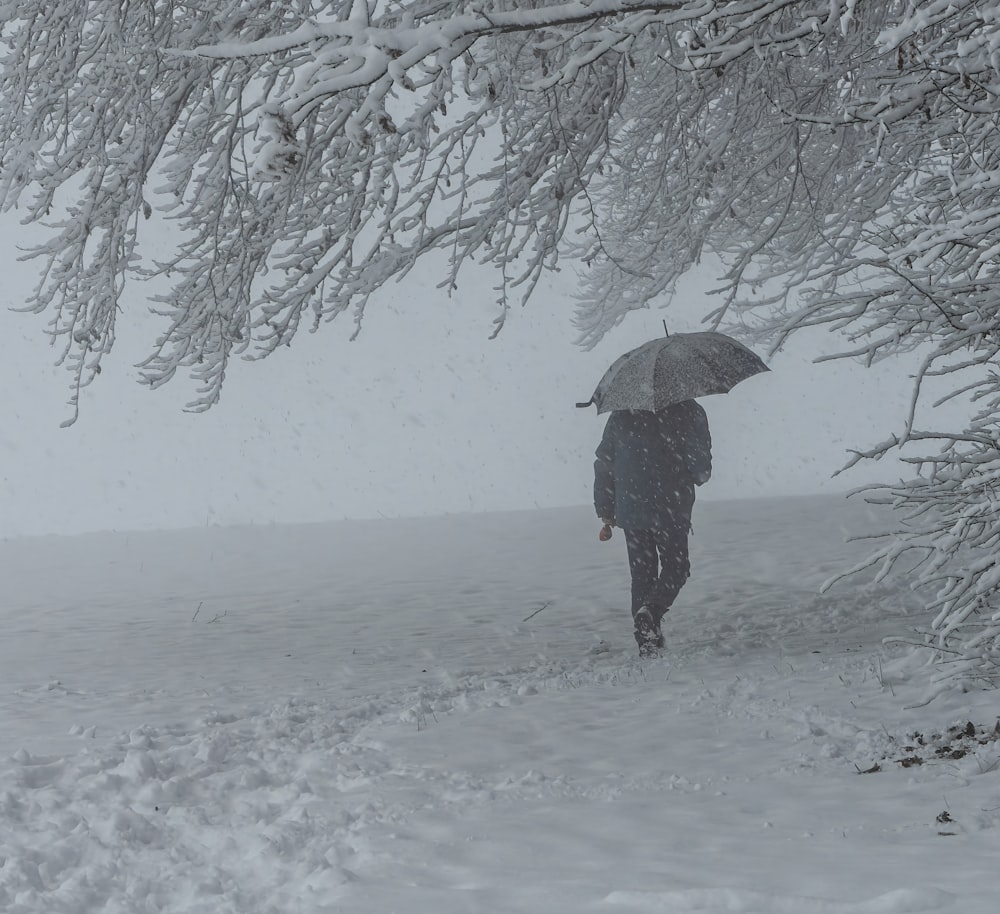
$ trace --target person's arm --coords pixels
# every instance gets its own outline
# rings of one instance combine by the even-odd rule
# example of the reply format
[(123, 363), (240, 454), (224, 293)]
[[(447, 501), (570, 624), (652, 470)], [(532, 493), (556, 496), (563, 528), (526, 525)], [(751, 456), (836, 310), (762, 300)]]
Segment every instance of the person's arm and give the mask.
[(707, 416), (700, 404), (694, 402), (690, 418), (690, 428), (687, 436), (687, 468), (696, 485), (703, 485), (711, 478), (712, 470), (711, 439)]
[(594, 504), (597, 515), (605, 524), (613, 526), (615, 522), (615, 491), (614, 460), (615, 454), (614, 413), (606, 425), (602, 439), (595, 453), (594, 474)]

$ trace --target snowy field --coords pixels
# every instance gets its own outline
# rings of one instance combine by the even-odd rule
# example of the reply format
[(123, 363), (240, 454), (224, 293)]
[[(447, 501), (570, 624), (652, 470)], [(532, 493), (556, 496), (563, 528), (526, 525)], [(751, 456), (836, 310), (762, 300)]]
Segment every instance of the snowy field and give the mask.
[(862, 503), (825, 496), (698, 504), (692, 546), (693, 577), (664, 623), (668, 646), (662, 658), (640, 662), (630, 633), (623, 537), (602, 545), (588, 507), (416, 520), (24, 539), (1, 542), (0, 741), (0, 910), (6, 914), (285, 914), (331, 912), (420, 914), (634, 912), (738, 914), (997, 914), (1000, 850), (1000, 705), (995, 694), (948, 695), (919, 708), (926, 683), (913, 657), (880, 641), (927, 624), (918, 601), (902, 584), (868, 589), (856, 581), (819, 594), (819, 584), (867, 549), (844, 538), (879, 526), (878, 516)]

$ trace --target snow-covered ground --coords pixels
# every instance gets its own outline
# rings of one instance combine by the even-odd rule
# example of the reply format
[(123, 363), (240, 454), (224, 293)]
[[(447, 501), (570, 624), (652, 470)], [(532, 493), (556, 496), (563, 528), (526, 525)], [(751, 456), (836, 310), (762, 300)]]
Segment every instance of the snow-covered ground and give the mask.
[(993, 738), (1000, 708), (995, 694), (948, 695), (919, 708), (925, 684), (912, 658), (880, 640), (927, 624), (919, 602), (902, 584), (866, 590), (857, 580), (819, 594), (820, 584), (867, 548), (843, 538), (877, 527), (880, 517), (861, 503), (828, 496), (700, 504), (696, 511), (691, 580), (667, 620), (665, 656), (640, 662), (629, 629), (624, 542), (598, 543), (596, 519), (584, 508), (411, 520), (11, 540), (0, 544), (0, 910), (8, 914), (287, 914), (315, 912), (427, 914), (605, 912), (800, 914), (996, 913), (1000, 828), (1000, 743)]

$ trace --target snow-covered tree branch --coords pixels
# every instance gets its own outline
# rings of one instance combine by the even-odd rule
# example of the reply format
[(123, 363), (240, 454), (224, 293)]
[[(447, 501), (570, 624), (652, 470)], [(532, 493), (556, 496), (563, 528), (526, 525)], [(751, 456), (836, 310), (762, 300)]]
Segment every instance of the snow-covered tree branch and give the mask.
[[(164, 327), (141, 371), (153, 387), (186, 370), (201, 384), (194, 410), (216, 402), (232, 356), (261, 357), (291, 342), (303, 321), (312, 327), (346, 313), (359, 325), (370, 296), (433, 251), (448, 256), (441, 287), (457, 289), (463, 264), (484, 261), (497, 266), (497, 331), (513, 299), (526, 300), (542, 274), (565, 259), (586, 269), (577, 318), (582, 345), (592, 345), (629, 314), (665, 293), (706, 252), (725, 263), (713, 325), (736, 325), (779, 346), (805, 327), (829, 327), (845, 339), (843, 353), (870, 362), (915, 349), (924, 354), (915, 403), (927, 378), (945, 376), (975, 404), (967, 428), (932, 433), (915, 429), (916, 409), (888, 443), (861, 453), (873, 459), (898, 448), (931, 448), (913, 460), (915, 478), (890, 490), (908, 525), (881, 556), (890, 568), (904, 540), (930, 557), (920, 567), (939, 590), (941, 648), (951, 650), (973, 613), (995, 625), (962, 644), (997, 665), (996, 616), (1000, 584), (985, 557), (1000, 529), (992, 486), (997, 472), (1000, 210), (1000, 2), (996, 0), (476, 0), (329, 0), (186, 2), (179, 0), (0, 0), (0, 199), (30, 222), (49, 223), (51, 239), (34, 251), (41, 280), (29, 307), (45, 314), (73, 376), (74, 403), (112, 347), (123, 285), (134, 275), (164, 274), (173, 285), (158, 301)], [(139, 257), (144, 220), (165, 216), (177, 225), (178, 247), (163, 264)]]
[[(1, 4), (5, 53), (0, 71), (0, 194), (6, 207), (20, 207), (28, 221), (54, 220), (52, 241), (36, 250), (42, 279), (31, 306), (46, 314), (74, 376), (74, 396), (91, 380), (112, 343), (123, 283), (136, 272), (161, 271), (174, 281), (161, 303), (165, 329), (142, 369), (154, 387), (186, 368), (203, 384), (194, 409), (217, 401), (228, 359), (236, 352), (259, 357), (291, 341), (303, 318), (314, 324), (350, 310), (359, 322), (371, 292), (408, 271), (418, 257), (434, 249), (447, 251), (452, 264), (441, 285), (454, 289), (461, 266), (474, 258), (499, 265), (497, 324), (501, 325), (512, 294), (526, 298), (543, 271), (556, 265), (568, 227), (583, 221), (585, 260), (608, 260), (640, 280), (646, 274), (604, 245), (597, 199), (601, 172), (614, 170), (620, 135), (629, 138), (634, 111), (621, 111), (633, 88), (665, 76), (661, 100), (680, 89), (710, 103), (700, 70), (813, 42), (841, 24), (835, 5), (755, 0), (729, 4), (673, 0), (525, 3), (362, 2), (358, 0), (306, 0), (278, 5), (258, 0), (184, 4), (171, 0), (34, 3), (10, 0)], [(166, 213), (183, 238), (170, 261), (154, 265), (137, 257), (142, 220)], [(589, 340), (622, 317), (612, 301), (610, 318), (587, 333)]]

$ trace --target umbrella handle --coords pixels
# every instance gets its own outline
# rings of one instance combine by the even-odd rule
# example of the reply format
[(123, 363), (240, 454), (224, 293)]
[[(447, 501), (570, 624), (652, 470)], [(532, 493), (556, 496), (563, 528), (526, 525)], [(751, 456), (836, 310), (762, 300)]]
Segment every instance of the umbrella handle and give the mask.
[(587, 408), (595, 403), (592, 397), (589, 401), (585, 402), (577, 402), (576, 405), (577, 408)]

